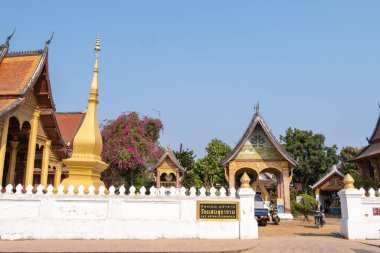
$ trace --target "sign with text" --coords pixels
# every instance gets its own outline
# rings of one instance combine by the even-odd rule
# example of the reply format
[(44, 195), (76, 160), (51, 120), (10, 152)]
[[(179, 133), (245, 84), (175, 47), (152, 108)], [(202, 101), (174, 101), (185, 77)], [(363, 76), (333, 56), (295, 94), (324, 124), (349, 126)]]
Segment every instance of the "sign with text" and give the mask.
[(197, 220), (200, 221), (239, 221), (239, 201), (197, 201)]

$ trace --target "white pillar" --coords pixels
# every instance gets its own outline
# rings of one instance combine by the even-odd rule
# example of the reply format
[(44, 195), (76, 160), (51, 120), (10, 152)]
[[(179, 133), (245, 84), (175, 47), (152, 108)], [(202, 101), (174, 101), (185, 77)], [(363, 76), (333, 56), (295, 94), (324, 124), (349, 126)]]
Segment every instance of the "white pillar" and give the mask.
[(338, 192), (340, 198), (341, 206), (342, 217), (340, 227), (341, 233), (345, 238), (350, 239), (367, 239), (362, 236), (364, 234), (362, 230), (366, 229), (364, 225), (364, 217), (362, 209), (361, 211), (362, 205), (362, 199), (363, 192), (357, 189), (351, 188), (347, 188), (349, 189), (344, 189)]
[(240, 239), (258, 239), (258, 225), (255, 216), (254, 204), (255, 202), (255, 191), (251, 188), (240, 188), (237, 192), (237, 196), (239, 197), (240, 201), (240, 214), (239, 212), (240, 220), (239, 229)]

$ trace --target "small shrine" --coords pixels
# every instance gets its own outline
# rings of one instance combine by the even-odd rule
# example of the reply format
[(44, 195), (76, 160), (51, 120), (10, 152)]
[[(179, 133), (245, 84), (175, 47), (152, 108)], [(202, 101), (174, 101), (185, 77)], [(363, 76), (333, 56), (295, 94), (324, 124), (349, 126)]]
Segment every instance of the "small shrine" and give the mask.
[(153, 168), (153, 172), (157, 188), (160, 188), (162, 186), (166, 188), (173, 186), (177, 188), (182, 187), (182, 181), (186, 172), (186, 170), (179, 162), (176, 158), (173, 152), (169, 149), (167, 149), (155, 166)]
[(350, 161), (356, 163), (360, 170), (363, 177), (365, 177), (373, 179), (380, 183), (380, 114), (379, 116), (376, 125), (374, 129), (370, 138), (367, 137), (368, 145), (362, 149), (360, 153), (353, 159)]
[(315, 193), (317, 201), (320, 201), (326, 213), (337, 215), (340, 215), (341, 213), (340, 201), (337, 193), (344, 188), (344, 184), (343, 180), (344, 176), (338, 169), (338, 165), (334, 165), (328, 173), (312, 186), (312, 189)]
[(225, 172), (225, 176), (230, 188), (233, 187), (237, 189), (240, 187), (240, 180), (243, 174), (247, 173), (251, 179), (250, 186), (259, 194), (261, 194), (264, 200), (269, 200), (269, 195), (268, 191), (269, 185), (265, 182), (272, 182), (276, 184), (277, 188), (277, 204), (282, 203), (282, 210), (279, 209), (280, 212), (290, 213), (290, 183), (292, 180), (292, 172), (296, 165), (296, 161), (283, 149), (271, 132), (260, 113), (259, 104), (257, 104), (255, 113), (246, 131), (243, 135), (238, 143), (232, 151), (222, 162)]

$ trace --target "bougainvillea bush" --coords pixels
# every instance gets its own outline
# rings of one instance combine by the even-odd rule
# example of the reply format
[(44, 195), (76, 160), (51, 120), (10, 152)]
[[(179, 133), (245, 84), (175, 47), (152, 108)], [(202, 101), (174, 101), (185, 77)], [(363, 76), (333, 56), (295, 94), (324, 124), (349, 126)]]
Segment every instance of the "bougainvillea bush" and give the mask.
[(108, 120), (103, 123), (101, 127), (102, 131), (103, 145), (102, 159), (109, 164), (109, 168), (102, 174), (102, 176), (107, 185), (113, 184), (118, 185), (124, 184), (129, 185), (133, 184), (137, 187), (149, 184), (152, 180), (146, 170), (159, 159), (162, 154), (158, 141), (160, 133), (163, 129), (163, 125), (160, 119), (151, 118), (146, 116), (141, 117), (135, 112), (124, 113), (114, 120)]

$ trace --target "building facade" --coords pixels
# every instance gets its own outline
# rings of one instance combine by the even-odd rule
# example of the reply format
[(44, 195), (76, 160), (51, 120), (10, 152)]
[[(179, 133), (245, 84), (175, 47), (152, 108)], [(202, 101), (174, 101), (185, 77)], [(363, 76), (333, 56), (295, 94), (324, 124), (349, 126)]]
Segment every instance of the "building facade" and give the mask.
[(263, 196), (264, 200), (269, 200), (269, 194), (267, 189), (262, 181), (260, 174), (268, 174), (272, 175), (276, 182), (277, 186), (277, 201), (285, 203), (285, 212), (289, 213), (291, 208), (290, 205), (290, 185), (292, 174), (291, 174), (296, 165), (296, 161), (290, 157), (277, 141), (264, 121), (259, 111), (259, 106), (257, 104), (255, 113), (247, 129), (238, 143), (229, 155), (222, 161), (225, 171), (225, 176), (230, 188), (233, 187), (237, 189), (240, 187), (240, 178), (245, 172), (250, 176), (251, 180), (250, 184), (255, 190)]
[(50, 184), (56, 187), (67, 177), (68, 171), (62, 160), (69, 158), (73, 147), (72, 142), (85, 114), (81, 113), (57, 113), (53, 99), (49, 75), (48, 52), (51, 39), (46, 42), (44, 49), (40, 50), (19, 52), (10, 52), (9, 49), (12, 35), (6, 39), (4, 44), (0, 46), (0, 185), (4, 186), (9, 184), (14, 185), (20, 184), (24, 186), (31, 185), (35, 186), (41, 184), (45, 187)]
[(162, 186), (167, 188), (172, 186), (178, 188), (182, 187), (182, 183), (184, 176), (186, 172), (185, 168), (182, 167), (171, 150), (167, 149), (160, 159), (153, 168), (153, 173), (155, 180), (157, 189)]

